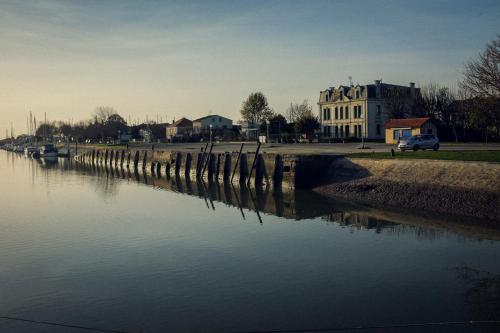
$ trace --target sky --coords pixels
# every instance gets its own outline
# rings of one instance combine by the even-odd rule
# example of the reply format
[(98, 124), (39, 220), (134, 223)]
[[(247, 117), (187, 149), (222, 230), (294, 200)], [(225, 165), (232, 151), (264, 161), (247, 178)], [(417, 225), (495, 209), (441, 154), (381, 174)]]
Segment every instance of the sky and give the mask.
[(128, 121), (154, 120), (171, 121), (184, 116), (191, 119), (211, 114), (219, 114), (238, 121), (243, 100), (252, 92), (261, 91), (266, 95), (271, 108), (283, 114), (291, 102), (300, 102), (306, 98), (316, 110), (320, 89), (349, 83), (349, 75), (355, 83), (368, 84), (379, 78), (384, 82), (405, 85), (414, 81), (420, 86), (433, 82), (454, 87), (460, 78), (464, 63), (473, 58), (500, 32), (500, 0), (450, 1), (367, 1), (361, 0), (339, 1), (216, 1), (78, 0), (0, 0), (0, 138), (4, 138), (13, 123), (15, 136), (27, 131), (26, 118), (30, 111), (41, 121), (46, 113), (49, 121), (63, 120), (76, 122), (89, 119), (97, 106), (111, 106)]

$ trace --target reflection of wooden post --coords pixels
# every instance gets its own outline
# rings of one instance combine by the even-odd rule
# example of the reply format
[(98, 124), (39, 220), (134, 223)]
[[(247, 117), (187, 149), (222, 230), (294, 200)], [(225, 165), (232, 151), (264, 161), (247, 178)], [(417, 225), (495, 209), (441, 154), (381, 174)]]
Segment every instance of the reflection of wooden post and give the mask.
[(159, 161), (156, 165), (156, 174), (159, 178), (161, 175), (161, 164)]
[(105, 150), (104, 160), (104, 164), (106, 167), (108, 158), (109, 153), (108, 149)]
[(244, 145), (244, 143), (242, 143), (240, 147), (240, 148), (235, 165), (233, 171), (231, 178), (231, 184), (233, 181), (236, 170), (238, 166), (238, 162), (240, 161), (241, 156)]
[(114, 150), (111, 150), (109, 156), (109, 166), (112, 167), (114, 156)]
[(131, 151), (128, 151), (127, 156), (127, 168), (129, 168), (130, 164), (131, 155)]

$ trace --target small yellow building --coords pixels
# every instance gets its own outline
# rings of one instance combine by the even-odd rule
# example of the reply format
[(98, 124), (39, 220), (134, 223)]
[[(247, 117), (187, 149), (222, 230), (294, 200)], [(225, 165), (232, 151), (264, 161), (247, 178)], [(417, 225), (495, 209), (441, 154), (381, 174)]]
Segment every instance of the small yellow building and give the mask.
[(399, 139), (405, 137), (410, 137), (414, 135), (425, 134), (432, 134), (437, 136), (437, 127), (434, 125), (429, 117), (419, 118), (395, 119), (391, 119), (385, 123), (385, 139), (386, 143), (390, 144), (394, 144), (398, 143)]

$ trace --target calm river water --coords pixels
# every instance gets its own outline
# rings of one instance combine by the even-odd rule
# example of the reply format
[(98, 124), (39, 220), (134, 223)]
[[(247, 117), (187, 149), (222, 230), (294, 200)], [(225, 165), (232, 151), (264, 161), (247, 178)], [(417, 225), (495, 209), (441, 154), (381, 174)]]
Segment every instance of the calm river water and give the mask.
[[(271, 190), (251, 191), (165, 178), (147, 177), (110, 170), (78, 167), (63, 159), (52, 165), (0, 150), (0, 315), (131, 332), (221, 332), (317, 329), (349, 326), (472, 320), (500, 320), (500, 230), (491, 226), (448, 218), (391, 212), (326, 200), (311, 193), (276, 193)], [(0, 332), (78, 332), (82, 330), (46, 326), (0, 319)], [(499, 331), (500, 327), (485, 326), (477, 327), (425, 327), (432, 332)], [(425, 330), (421, 328), (365, 330), (380, 332), (412, 332)]]

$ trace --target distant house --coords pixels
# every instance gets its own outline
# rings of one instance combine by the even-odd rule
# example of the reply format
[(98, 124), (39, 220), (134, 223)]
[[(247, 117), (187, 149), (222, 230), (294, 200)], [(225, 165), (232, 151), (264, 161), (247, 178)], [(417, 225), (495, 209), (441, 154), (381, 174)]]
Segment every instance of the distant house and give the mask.
[(257, 140), (258, 136), (259, 130), (258, 126), (255, 123), (246, 121), (242, 121), (240, 125), (240, 130), (241, 134), (245, 139), (250, 140)]
[(385, 123), (385, 141), (390, 144), (394, 144), (398, 142), (400, 138), (406, 137), (410, 137), (414, 135), (423, 134), (432, 134), (437, 135), (437, 127), (434, 125), (429, 117), (419, 118), (395, 119), (391, 119)]
[(214, 130), (222, 130), (227, 129), (231, 130), (233, 122), (231, 119), (217, 115), (210, 115), (197, 119), (193, 120), (193, 134), (209, 133), (211, 127), (213, 131)]
[(166, 127), (166, 138), (169, 140), (176, 138), (180, 138), (187, 137), (191, 136), (193, 133), (193, 122), (190, 120), (186, 118), (182, 118), (178, 120), (171, 124)]

